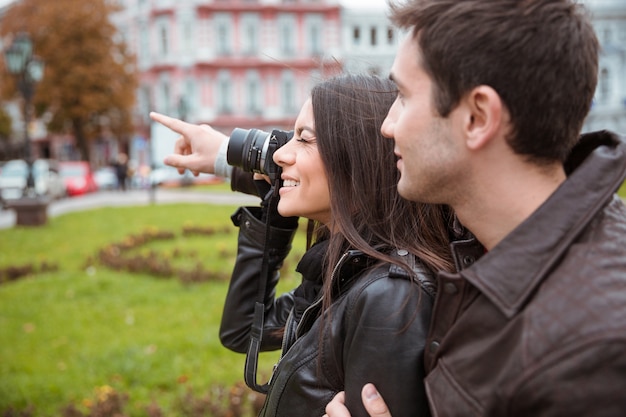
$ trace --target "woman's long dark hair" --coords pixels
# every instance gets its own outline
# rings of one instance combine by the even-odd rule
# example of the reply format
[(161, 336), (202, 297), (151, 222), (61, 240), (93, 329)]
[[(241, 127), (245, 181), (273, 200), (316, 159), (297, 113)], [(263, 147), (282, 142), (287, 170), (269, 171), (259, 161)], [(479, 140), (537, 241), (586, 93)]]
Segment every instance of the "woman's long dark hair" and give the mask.
[(322, 227), (318, 234), (328, 236), (329, 248), (325, 259), (324, 306), (330, 306), (331, 275), (333, 268), (347, 249), (357, 249), (380, 261), (393, 263), (408, 268), (401, 260), (390, 255), (393, 249), (402, 248), (414, 254), (433, 271), (452, 269), (448, 229), (450, 213), (445, 206), (409, 202), (398, 195), (397, 186), (400, 175), (396, 165), (393, 140), (383, 137), (380, 130), (383, 121), (396, 96), (396, 87), (392, 81), (374, 76), (344, 74), (320, 83), (313, 88), (311, 93), (317, 143), (329, 183), (332, 219), (328, 226), (332, 233)]

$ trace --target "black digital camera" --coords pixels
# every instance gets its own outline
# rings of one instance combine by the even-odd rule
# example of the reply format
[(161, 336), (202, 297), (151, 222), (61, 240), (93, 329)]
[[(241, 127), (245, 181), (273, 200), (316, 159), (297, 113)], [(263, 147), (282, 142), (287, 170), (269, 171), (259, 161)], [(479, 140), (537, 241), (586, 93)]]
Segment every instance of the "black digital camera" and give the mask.
[(227, 161), (229, 165), (238, 167), (247, 172), (260, 173), (268, 176), (273, 183), (280, 176), (280, 167), (273, 162), (273, 155), (276, 150), (288, 142), (294, 133), (280, 130), (274, 130), (270, 133), (256, 129), (247, 129), (235, 128), (232, 132), (228, 143), (227, 154)]

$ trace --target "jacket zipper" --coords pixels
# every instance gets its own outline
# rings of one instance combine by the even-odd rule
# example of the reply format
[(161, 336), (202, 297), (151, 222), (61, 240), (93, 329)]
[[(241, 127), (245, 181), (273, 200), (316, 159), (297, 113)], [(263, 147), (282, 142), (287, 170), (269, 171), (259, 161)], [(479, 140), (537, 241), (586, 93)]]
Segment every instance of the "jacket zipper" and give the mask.
[[(323, 297), (319, 297), (317, 301), (312, 304), (305, 310), (299, 323), (296, 329), (296, 338), (300, 336), (301, 327), (305, 320), (304, 320), (307, 315), (310, 311), (312, 309), (316, 307), (323, 301)], [(345, 252), (335, 266), (332, 271), (330, 279), (331, 279), (331, 284), (335, 279), (336, 275), (339, 269), (350, 255), (350, 252)]]
[[(297, 344), (301, 329), (305, 318), (310, 311), (319, 305), (323, 301), (323, 297), (320, 297), (303, 312), (302, 317), (296, 328), (295, 335), (296, 339), (287, 352), (282, 352), (281, 356), (278, 361), (273, 367), (272, 374), (268, 383), (270, 386), (275, 373), (283, 359), (292, 348)], [(334, 281), (336, 274), (339, 269), (350, 255), (350, 251), (344, 253), (333, 269), (331, 276), (331, 282)]]

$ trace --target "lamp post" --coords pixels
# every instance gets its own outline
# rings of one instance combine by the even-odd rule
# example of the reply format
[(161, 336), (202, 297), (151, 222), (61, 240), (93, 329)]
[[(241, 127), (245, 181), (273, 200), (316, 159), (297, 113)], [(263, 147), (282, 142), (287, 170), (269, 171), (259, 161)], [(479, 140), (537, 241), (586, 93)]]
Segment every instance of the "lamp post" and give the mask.
[[(177, 104), (177, 108), (179, 119), (183, 121), (187, 120), (189, 109), (186, 98), (184, 96), (180, 96)], [(185, 171), (180, 181), (181, 186), (188, 186), (193, 183), (193, 179), (191, 174), (189, 170), (185, 170)]]
[(33, 45), (28, 33), (18, 33), (8, 49), (4, 50), (4, 55), (7, 71), (17, 79), (17, 87), (23, 98), (24, 142), (23, 156), (27, 164), (27, 172), (26, 185), (22, 194), (22, 198), (12, 204), (17, 211), (17, 224), (35, 225), (45, 223), (46, 215), (47, 201), (43, 201), (37, 196), (35, 188), (35, 180), (33, 170), (33, 157), (31, 149), (30, 137), (28, 129), (35, 86), (43, 78), (44, 62), (33, 54)]
[(43, 61), (32, 54), (33, 45), (29, 36), (24, 33), (19, 33), (14, 40), (11, 45), (5, 52), (5, 60), (7, 69), (10, 74), (16, 77), (17, 81), (17, 86), (24, 100), (23, 105), (24, 131), (24, 158), (28, 165), (28, 173), (26, 187), (23, 194), (24, 197), (31, 197), (35, 196), (35, 187), (33, 171), (33, 161), (28, 127), (30, 120), (30, 113), (35, 84), (41, 80), (43, 75)]

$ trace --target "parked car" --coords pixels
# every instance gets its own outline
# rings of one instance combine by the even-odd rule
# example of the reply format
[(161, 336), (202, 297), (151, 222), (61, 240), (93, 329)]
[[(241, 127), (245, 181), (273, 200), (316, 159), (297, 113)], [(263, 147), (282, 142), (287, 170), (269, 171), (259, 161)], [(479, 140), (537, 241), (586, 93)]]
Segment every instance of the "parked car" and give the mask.
[(64, 161), (60, 163), (60, 172), (61, 176), (65, 182), (66, 189), (69, 196), (76, 196), (97, 191), (98, 187), (94, 179), (93, 172), (88, 162), (82, 161)]
[(98, 169), (94, 171), (94, 179), (97, 185), (99, 190), (115, 190), (118, 186), (118, 182), (115, 170), (113, 167), (106, 166)]
[[(53, 199), (58, 199), (66, 196), (66, 189), (59, 172), (59, 166), (57, 160), (45, 159), (38, 159), (33, 162), (33, 170), (35, 194), (39, 196), (47, 196)], [(28, 165), (25, 160), (18, 159), (9, 161), (4, 164), (0, 173), (0, 195), (4, 206), (9, 205), (11, 201), (22, 197), (24, 189), (26, 188), (28, 172)]]

